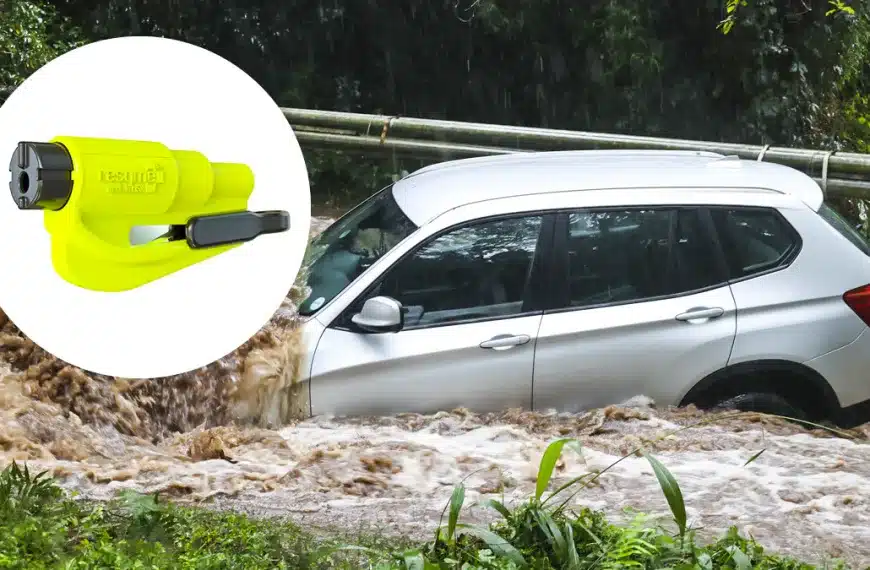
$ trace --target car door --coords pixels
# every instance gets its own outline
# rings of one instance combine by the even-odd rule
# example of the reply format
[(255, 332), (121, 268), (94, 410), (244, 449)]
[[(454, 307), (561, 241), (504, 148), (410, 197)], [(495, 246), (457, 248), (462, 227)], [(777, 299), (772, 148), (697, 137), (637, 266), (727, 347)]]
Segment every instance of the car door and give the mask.
[(639, 394), (650, 397), (660, 404), (676, 404), (693, 383), (727, 364), (735, 334), (735, 303), (727, 282), (727, 271), (713, 234), (709, 214), (705, 208), (658, 207), (576, 211), (563, 214), (556, 222), (554, 256), (558, 272), (551, 306), (544, 313), (536, 350), (534, 381), (534, 408), (572, 411), (616, 404)]
[[(552, 240), (553, 216), (533, 214), (474, 221), (435, 234), (393, 264), (327, 328), (319, 342), (311, 365), (312, 412), (346, 415), (436, 411), (465, 406), (480, 410), (496, 410), (512, 407), (530, 407), (535, 343), (541, 319), (542, 264)], [(367, 333), (354, 326), (351, 320), (367, 299), (380, 295), (399, 300), (405, 312), (404, 327), (399, 332)]]

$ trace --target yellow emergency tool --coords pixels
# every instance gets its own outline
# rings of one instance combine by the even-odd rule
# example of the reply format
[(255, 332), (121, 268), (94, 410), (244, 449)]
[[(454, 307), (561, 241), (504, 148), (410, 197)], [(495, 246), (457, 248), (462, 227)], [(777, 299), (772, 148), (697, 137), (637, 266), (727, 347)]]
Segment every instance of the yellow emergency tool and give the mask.
[[(284, 211), (250, 212), (246, 207), (254, 186), (254, 174), (246, 164), (212, 163), (202, 154), (194, 151), (172, 150), (157, 142), (59, 136), (48, 142), (19, 142), (10, 163), (12, 197), (20, 210), (44, 210), (44, 225), (51, 237), (51, 256), (54, 269), (65, 281), (89, 290), (115, 292), (130, 290), (232, 249), (261, 235), (287, 231), (290, 225), (289, 214)], [(135, 246), (131, 241), (131, 229), (143, 226), (169, 226), (170, 230), (153, 241)]]

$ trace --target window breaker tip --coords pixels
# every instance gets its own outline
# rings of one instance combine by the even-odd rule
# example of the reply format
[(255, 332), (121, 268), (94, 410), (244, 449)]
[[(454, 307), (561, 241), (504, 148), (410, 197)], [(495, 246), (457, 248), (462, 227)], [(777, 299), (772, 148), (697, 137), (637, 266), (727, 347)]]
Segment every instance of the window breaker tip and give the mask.
[(73, 168), (72, 160), (66, 149), (61, 144), (51, 143), (22, 141), (17, 144), (10, 161), (9, 169), (11, 176), (9, 188), (18, 209), (59, 210), (65, 206), (72, 192), (72, 181), (71, 176)]

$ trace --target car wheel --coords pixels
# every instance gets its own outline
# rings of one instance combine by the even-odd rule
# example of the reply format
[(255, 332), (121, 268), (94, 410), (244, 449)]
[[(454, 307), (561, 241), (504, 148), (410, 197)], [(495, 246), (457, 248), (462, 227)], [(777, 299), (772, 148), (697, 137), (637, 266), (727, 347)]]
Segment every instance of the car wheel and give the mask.
[(734, 410), (763, 413), (784, 416), (801, 420), (807, 420), (807, 414), (800, 408), (779, 395), (768, 393), (762, 393), (753, 392), (738, 395), (721, 400), (713, 406), (713, 410)]

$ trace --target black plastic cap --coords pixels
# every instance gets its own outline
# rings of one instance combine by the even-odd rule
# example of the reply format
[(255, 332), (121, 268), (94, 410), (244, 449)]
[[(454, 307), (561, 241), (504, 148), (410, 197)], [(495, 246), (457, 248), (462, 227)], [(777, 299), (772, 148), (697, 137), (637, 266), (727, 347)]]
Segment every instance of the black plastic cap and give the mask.
[(60, 210), (67, 204), (72, 191), (71, 175), (73, 168), (72, 159), (67, 151), (62, 145), (55, 143), (29, 142), (19, 142), (10, 162), (11, 181), (9, 185), (12, 197), (19, 209)]

